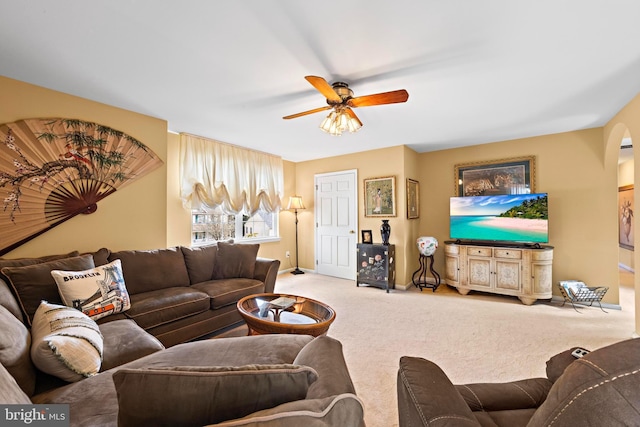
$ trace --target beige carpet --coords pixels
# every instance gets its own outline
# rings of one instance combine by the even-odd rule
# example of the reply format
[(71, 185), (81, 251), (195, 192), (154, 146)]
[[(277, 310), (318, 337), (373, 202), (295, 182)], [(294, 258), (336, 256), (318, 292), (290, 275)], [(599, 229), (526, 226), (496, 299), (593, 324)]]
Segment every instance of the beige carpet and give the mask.
[(368, 427), (389, 427), (398, 426), (396, 388), (396, 376), (399, 357), (406, 355), (419, 356), (432, 360), (442, 367), (454, 383), (506, 381), (545, 375), (545, 361), (551, 356), (572, 346), (582, 346), (591, 350), (631, 337), (634, 330), (633, 288), (625, 286), (620, 289), (622, 311), (606, 309), (608, 314), (595, 307), (582, 308), (578, 314), (569, 304), (562, 307), (556, 302), (524, 306), (517, 298), (475, 293), (463, 296), (443, 284), (434, 294), (431, 290), (418, 291), (415, 287), (407, 291), (393, 290), (388, 294), (383, 290), (366, 286), (356, 287), (355, 282), (313, 274), (293, 275), (285, 273), (278, 276), (275, 291), (310, 297), (328, 303), (338, 314), (328, 334), (342, 341), (346, 360), (358, 394), (365, 404), (365, 417)]

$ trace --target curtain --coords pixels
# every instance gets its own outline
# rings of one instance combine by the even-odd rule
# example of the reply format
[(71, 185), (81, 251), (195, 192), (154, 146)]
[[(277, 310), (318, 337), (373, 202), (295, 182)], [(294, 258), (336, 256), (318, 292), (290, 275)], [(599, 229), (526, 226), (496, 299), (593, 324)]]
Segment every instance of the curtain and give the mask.
[(219, 206), (224, 213), (231, 214), (243, 213), (251, 216), (259, 210), (267, 212), (277, 212), (280, 208), (284, 190), (283, 163), (280, 157), (216, 141), (187, 134), (180, 134), (180, 164), (181, 198), (185, 207), (197, 209), (203, 206), (212, 209)]

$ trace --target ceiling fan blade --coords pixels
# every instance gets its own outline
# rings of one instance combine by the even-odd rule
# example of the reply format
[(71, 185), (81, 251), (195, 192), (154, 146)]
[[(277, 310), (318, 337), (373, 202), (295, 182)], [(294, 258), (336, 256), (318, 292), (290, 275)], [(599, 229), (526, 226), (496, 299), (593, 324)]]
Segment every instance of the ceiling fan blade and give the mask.
[(323, 95), (329, 100), (335, 102), (342, 102), (342, 98), (337, 94), (333, 88), (324, 78), (315, 76), (305, 76), (305, 79), (310, 83)]
[(288, 120), (286, 119), (291, 119), (311, 114), (327, 110), (333, 108), (332, 106), (324, 106), (326, 107), (322, 107), (311, 110), (290, 115), (283, 117), (283, 119)]
[(354, 107), (362, 107), (379, 105), (406, 102), (409, 96), (408, 92), (403, 89), (394, 91), (356, 97), (348, 100), (347, 105)]
[(351, 117), (357, 121), (360, 126), (363, 126), (363, 124), (352, 109), (350, 108), (345, 108), (344, 111)]

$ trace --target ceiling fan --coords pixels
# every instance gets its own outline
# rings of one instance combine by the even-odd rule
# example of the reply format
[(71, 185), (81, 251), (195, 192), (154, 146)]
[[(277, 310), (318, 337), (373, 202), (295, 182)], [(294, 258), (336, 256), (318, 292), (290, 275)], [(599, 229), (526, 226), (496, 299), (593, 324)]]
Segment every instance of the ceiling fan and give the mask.
[(334, 82), (331, 86), (323, 77), (311, 76), (306, 76), (305, 79), (326, 97), (327, 106), (322, 107), (286, 116), (282, 119), (291, 119), (327, 110), (333, 110), (320, 125), (321, 129), (333, 135), (339, 136), (343, 131), (348, 130), (353, 133), (362, 127), (362, 123), (352, 109), (353, 108), (406, 102), (409, 96), (407, 91), (403, 89), (399, 90), (357, 97), (353, 97), (353, 92), (349, 87), (347, 83), (341, 82)]

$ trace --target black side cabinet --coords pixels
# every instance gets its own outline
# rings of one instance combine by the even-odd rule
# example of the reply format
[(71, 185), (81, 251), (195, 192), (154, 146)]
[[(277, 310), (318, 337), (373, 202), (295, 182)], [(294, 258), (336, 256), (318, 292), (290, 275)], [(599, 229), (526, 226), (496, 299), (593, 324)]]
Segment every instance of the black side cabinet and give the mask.
[(385, 289), (388, 294), (390, 288), (395, 288), (395, 245), (369, 244), (357, 244), (357, 272), (356, 285), (365, 284)]

